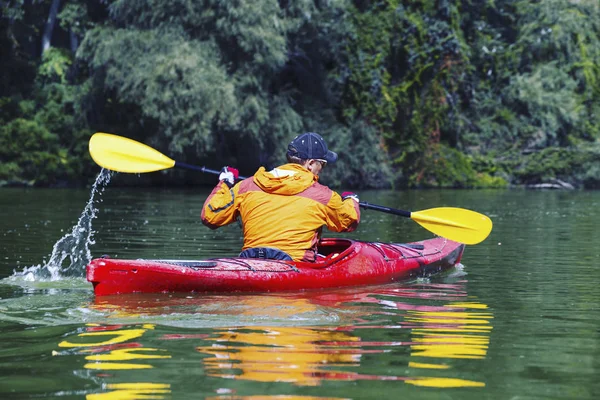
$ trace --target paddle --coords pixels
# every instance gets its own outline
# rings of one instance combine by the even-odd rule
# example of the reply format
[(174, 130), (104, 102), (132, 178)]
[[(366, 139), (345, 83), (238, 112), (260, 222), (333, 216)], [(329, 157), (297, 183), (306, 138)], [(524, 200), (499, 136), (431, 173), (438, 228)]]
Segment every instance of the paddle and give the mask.
[(466, 209), (450, 207), (444, 207), (434, 208), (413, 212), (396, 209), (372, 204), (364, 202), (360, 202), (360, 207), (384, 212), (410, 218), (419, 224), (423, 227), (436, 235), (469, 245), (479, 243), (486, 239), (492, 229), (492, 221), (485, 215)]
[[(175, 161), (151, 147), (131, 139), (107, 133), (95, 133), (89, 141), (89, 152), (94, 161), (103, 168), (119, 172), (132, 173), (144, 173), (179, 167), (219, 175), (219, 171)], [(360, 207), (410, 218), (434, 234), (458, 242), (468, 244), (477, 244), (484, 240), (492, 230), (492, 222), (487, 216), (467, 209), (447, 207), (435, 208), (414, 212), (406, 211), (372, 204), (364, 202), (359, 202)], [(240, 176), (239, 179), (247, 179)]]

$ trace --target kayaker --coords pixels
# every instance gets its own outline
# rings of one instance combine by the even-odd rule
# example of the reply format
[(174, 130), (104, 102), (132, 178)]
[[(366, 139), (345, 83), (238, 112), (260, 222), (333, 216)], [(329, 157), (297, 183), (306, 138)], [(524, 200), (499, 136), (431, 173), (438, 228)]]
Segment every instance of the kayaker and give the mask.
[(329, 150), (324, 140), (319, 134), (310, 132), (299, 135), (289, 143), (286, 155), (288, 163), (267, 172), (263, 166), (253, 176), (237, 183), (238, 170), (231, 167), (224, 167), (219, 177), (219, 182), (205, 201), (201, 217), (203, 224), (213, 229), (232, 223), (240, 216), (243, 225), (244, 243), (240, 257), (316, 262), (318, 258), (318, 247), (323, 225), (334, 232), (350, 232), (355, 230), (360, 220), (359, 199), (357, 195), (351, 192), (344, 192), (341, 196), (327, 187), (318, 183), (319, 175), (326, 165), (335, 163), (338, 157), (336, 153)]

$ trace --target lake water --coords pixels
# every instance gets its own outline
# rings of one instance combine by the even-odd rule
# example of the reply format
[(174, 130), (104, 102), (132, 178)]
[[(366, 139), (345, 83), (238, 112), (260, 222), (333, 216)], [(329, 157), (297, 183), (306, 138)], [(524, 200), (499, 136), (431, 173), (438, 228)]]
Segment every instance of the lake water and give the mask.
[[(360, 191), (361, 201), (414, 211), (443, 206), (467, 208), (489, 215), (495, 226), (486, 242), (466, 248), (461, 265), (443, 276), (404, 283), (301, 293), (251, 295), (171, 294), (94, 297), (91, 285), (84, 280), (86, 257), (196, 259), (235, 255), (243, 243), (239, 226), (233, 225), (212, 232), (199, 222), (199, 213), (210, 188), (171, 190), (118, 187), (118, 175), (111, 183), (99, 182), (96, 190), (0, 189), (0, 399), (58, 398), (71, 399), (378, 399), (597, 399), (600, 395), (600, 192), (504, 191)], [(392, 242), (419, 240), (433, 236), (410, 219), (364, 210), (360, 227), (352, 234), (330, 234), (365, 240)]]

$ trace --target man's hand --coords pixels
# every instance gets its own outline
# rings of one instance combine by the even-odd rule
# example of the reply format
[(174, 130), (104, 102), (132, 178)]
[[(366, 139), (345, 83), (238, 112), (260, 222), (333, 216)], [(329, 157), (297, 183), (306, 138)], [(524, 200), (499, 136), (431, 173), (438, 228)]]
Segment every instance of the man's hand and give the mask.
[(221, 169), (221, 172), (219, 176), (219, 180), (224, 182), (231, 188), (235, 183), (239, 176), (239, 172), (238, 169), (232, 167), (226, 166)]
[(349, 198), (357, 202), (358, 203), (360, 202), (359, 198), (357, 194), (352, 192), (344, 192), (341, 194), (342, 200), (345, 200)]

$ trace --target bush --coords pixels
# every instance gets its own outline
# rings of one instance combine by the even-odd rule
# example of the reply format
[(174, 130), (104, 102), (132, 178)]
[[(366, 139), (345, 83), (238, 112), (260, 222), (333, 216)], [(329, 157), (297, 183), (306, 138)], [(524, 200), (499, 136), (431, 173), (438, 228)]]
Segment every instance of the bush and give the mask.
[(43, 126), (34, 121), (18, 118), (0, 128), (0, 157), (5, 161), (3, 167), (0, 171), (0, 179), (34, 183), (54, 183), (57, 173), (63, 162), (58, 154), (58, 137), (50, 132)]
[(497, 171), (492, 161), (488, 160), (478, 159), (477, 164), (482, 169), (478, 171), (474, 167), (472, 157), (468, 156), (457, 150), (449, 147), (443, 144), (435, 144), (429, 148), (423, 158), (422, 168), (410, 176), (409, 181), (409, 185), (413, 187), (461, 188), (498, 188), (505, 187), (509, 184), (504, 178), (491, 175)]

